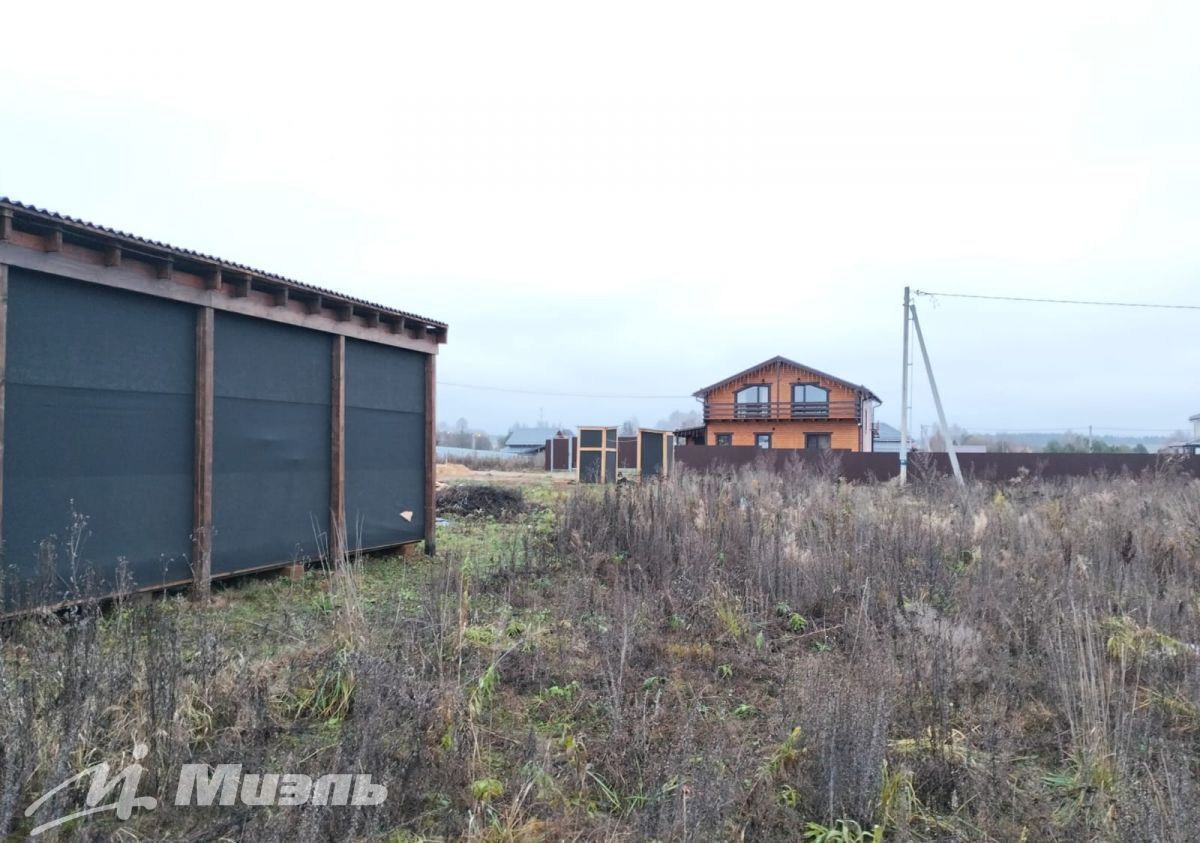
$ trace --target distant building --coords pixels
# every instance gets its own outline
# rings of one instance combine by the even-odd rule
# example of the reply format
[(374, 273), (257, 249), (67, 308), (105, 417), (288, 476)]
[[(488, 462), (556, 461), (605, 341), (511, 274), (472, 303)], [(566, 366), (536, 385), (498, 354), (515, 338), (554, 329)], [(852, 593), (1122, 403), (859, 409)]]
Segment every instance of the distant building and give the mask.
[(900, 430), (882, 421), (876, 424), (873, 436), (873, 452), (900, 453)]
[(1193, 423), (1193, 429), (1192, 438), (1187, 442), (1165, 446), (1163, 451), (1193, 455), (1200, 455), (1200, 413), (1189, 417), (1189, 421)]
[(877, 396), (865, 387), (817, 370), (781, 356), (777, 356), (696, 392), (695, 396), (703, 402), (704, 425), (674, 432), (677, 438), (687, 444), (719, 446), (752, 446), (768, 449), (841, 449), (858, 452), (872, 450), (872, 411), (880, 402)]
[[(900, 453), (900, 430), (886, 423), (880, 422), (875, 425), (873, 440), (873, 448), (874, 452)], [(987, 446), (980, 444), (963, 444), (955, 443), (955, 449), (957, 453), (987, 453)], [(945, 452), (940, 435), (932, 439), (931, 447), (934, 451)], [(910, 439), (909, 445), (911, 450), (919, 450), (918, 444)], [(932, 448), (935, 444), (937, 448)]]
[(571, 432), (555, 427), (530, 427), (528, 428), (517, 428), (508, 437), (502, 450), (507, 453), (531, 455), (542, 453), (545, 449), (547, 440), (559, 437), (571, 437)]

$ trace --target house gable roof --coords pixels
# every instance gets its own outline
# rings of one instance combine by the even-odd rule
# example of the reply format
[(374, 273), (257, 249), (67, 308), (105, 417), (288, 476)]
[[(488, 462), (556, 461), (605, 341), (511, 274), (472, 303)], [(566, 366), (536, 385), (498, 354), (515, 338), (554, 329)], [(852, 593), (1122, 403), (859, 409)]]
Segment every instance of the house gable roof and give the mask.
[(783, 364), (808, 371), (854, 390), (877, 402), (882, 403), (880, 399), (870, 390), (862, 385), (854, 383), (782, 356), (778, 355), (695, 392), (694, 397), (703, 398), (709, 393), (738, 379), (762, 369), (779, 364)]

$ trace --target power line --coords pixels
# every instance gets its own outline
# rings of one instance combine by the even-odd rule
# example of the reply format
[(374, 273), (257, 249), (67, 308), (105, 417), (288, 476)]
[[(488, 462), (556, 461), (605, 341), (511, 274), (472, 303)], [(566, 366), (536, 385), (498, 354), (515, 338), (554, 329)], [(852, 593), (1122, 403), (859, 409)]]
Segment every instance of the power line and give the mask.
[(1000, 426), (976, 427), (961, 423), (957, 425), (969, 433), (992, 434), (1024, 434), (1029, 433), (1036, 434), (1040, 433), (1057, 435), (1070, 432), (1080, 434), (1090, 427), (1097, 433), (1139, 433), (1144, 434), (1171, 433), (1179, 432), (1180, 428), (1109, 427), (1092, 425), (1048, 425), (1032, 428), (1016, 428)]
[(652, 400), (663, 399), (682, 399), (694, 397), (689, 395), (647, 395), (577, 393), (537, 390), (513, 388), (439, 381), (438, 386), (445, 386), (486, 391), (516, 394), (573, 398)]
[(1059, 299), (1028, 297), (955, 293), (942, 293), (919, 290), (913, 290), (917, 296), (938, 297), (945, 297), (986, 300), (1035, 303), (1075, 305), (1154, 309), (1200, 310), (1200, 305), (1192, 305), (1084, 300)]

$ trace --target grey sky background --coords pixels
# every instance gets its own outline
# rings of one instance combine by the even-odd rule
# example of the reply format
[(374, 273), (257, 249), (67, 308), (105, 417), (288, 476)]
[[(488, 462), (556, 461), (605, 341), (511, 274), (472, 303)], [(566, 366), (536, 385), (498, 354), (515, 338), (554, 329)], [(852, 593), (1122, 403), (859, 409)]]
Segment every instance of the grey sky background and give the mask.
[[(653, 3), (323, 4), (206, 3), (189, 11), (168, 3), (67, 3), (6, 7), (0, 61), (0, 194), (447, 321), (451, 339), (439, 359), (439, 416), (499, 431), (513, 422), (616, 423), (633, 414), (645, 424), (694, 405), (693, 390), (778, 353), (864, 384), (883, 397), (882, 420), (899, 418), (901, 289), (1200, 304), (1200, 49), (1200, 6), (1193, 3), (878, 4), (873, 5)], [(1176, 429), (1200, 408), (1200, 311), (1111, 310), (945, 300), (918, 303), (950, 420), (971, 429)], [(663, 397), (585, 398), (472, 389), (450, 383), (547, 392)], [(918, 368), (915, 422), (933, 422), (932, 406)]]

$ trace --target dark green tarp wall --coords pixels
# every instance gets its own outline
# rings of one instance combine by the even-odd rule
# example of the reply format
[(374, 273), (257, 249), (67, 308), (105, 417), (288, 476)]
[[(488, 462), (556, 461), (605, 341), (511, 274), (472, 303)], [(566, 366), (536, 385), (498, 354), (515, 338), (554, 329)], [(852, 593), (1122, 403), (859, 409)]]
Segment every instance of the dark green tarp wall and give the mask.
[[(12, 268), (9, 279), (3, 516), (6, 607), (21, 602), (50, 604), (83, 591), (84, 582), (73, 583), (69, 548), (74, 512), (86, 519), (78, 554), (97, 574), (88, 591), (113, 592), (119, 560), (125, 560), (128, 574), (135, 586), (146, 587), (190, 578), (194, 428), (195, 316), (192, 307)], [(54, 577), (39, 577), (39, 548), (49, 541), (58, 558)]]
[[(346, 340), (345, 409), (346, 438), (345, 469), (347, 544), (352, 549), (369, 549), (422, 539), (424, 533), (425, 463), (424, 401), (425, 387), (425, 356), (421, 353), (350, 339)], [(411, 513), (411, 520), (405, 518), (403, 513)]]
[[(0, 610), (54, 603), (90, 594), (111, 594), (123, 587), (151, 588), (190, 580), (195, 458), (196, 309), (189, 305), (10, 267), (9, 280), (3, 519), (4, 554), (0, 568)], [(330, 526), (333, 334), (218, 311), (214, 315), (214, 385), (212, 574), (217, 576), (316, 558), (328, 550)], [(347, 338), (345, 361), (345, 486), (350, 549), (372, 549), (422, 539), (425, 526), (425, 354)], [(78, 524), (75, 560), (87, 579), (72, 577), (72, 524)], [(55, 559), (53, 572), (40, 560)]]
[(327, 334), (218, 311), (215, 315), (213, 546), (212, 571), (216, 575), (287, 562), (314, 559), (326, 550), (330, 518), (330, 473), (332, 337)]

